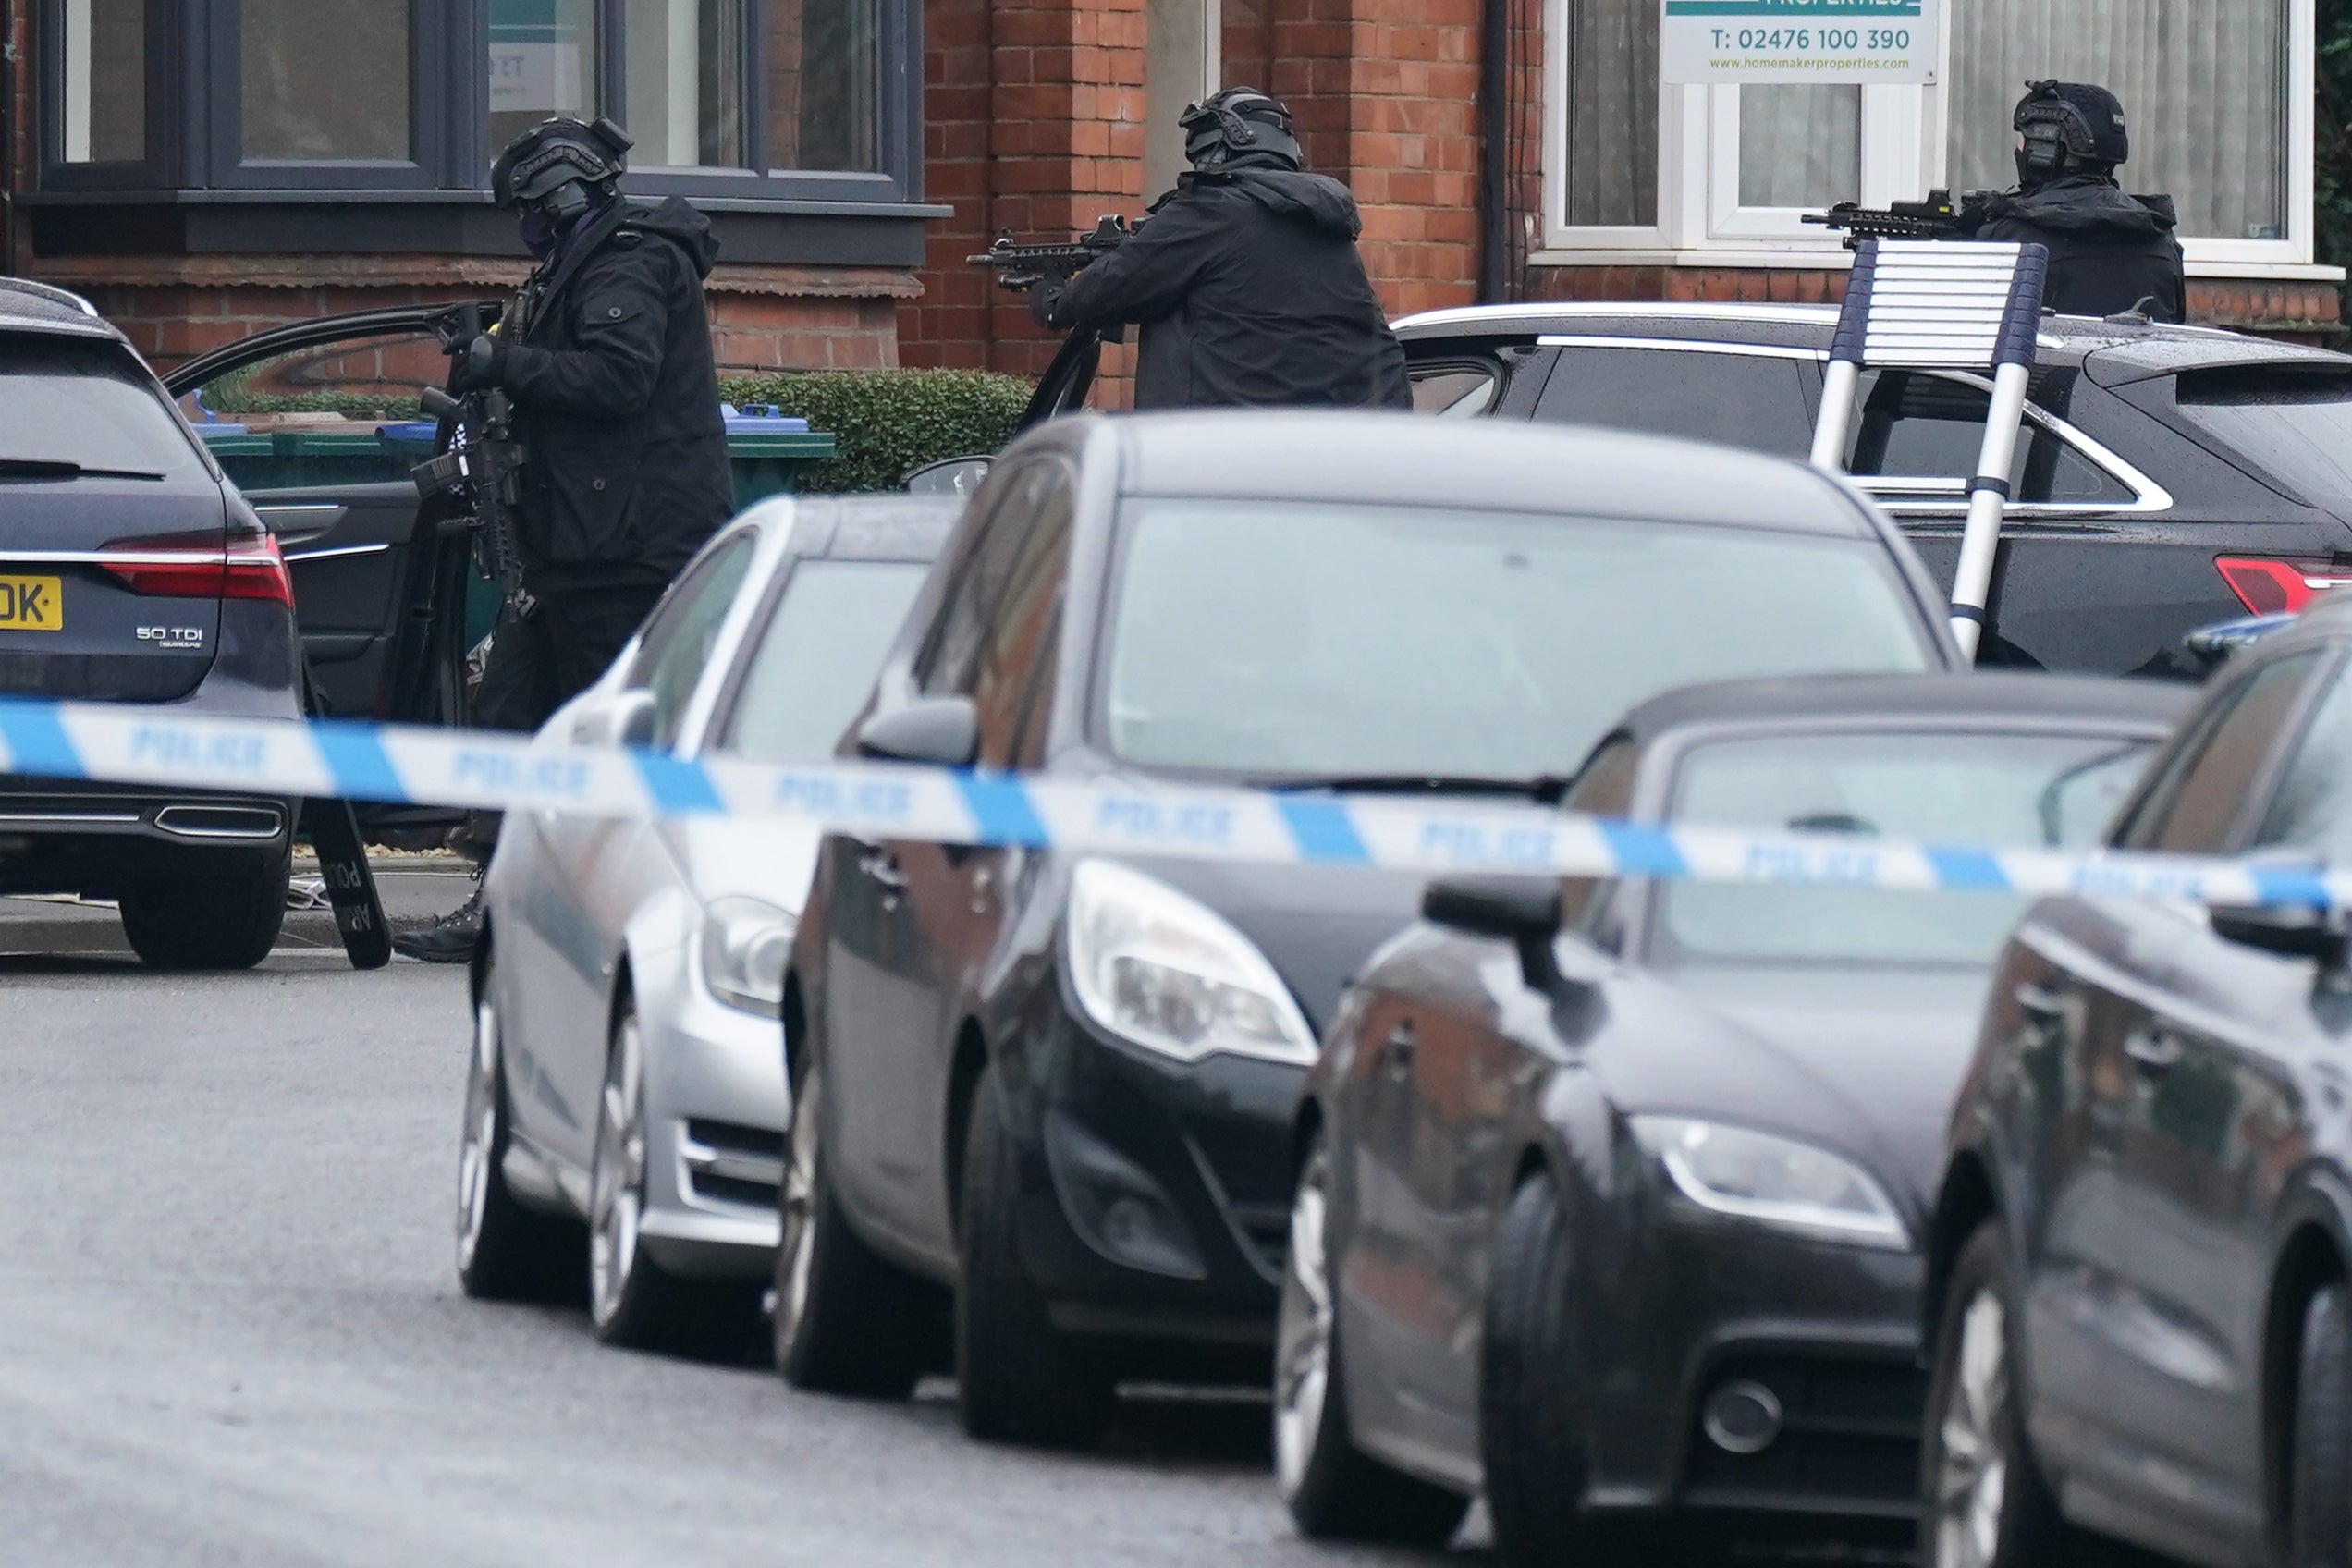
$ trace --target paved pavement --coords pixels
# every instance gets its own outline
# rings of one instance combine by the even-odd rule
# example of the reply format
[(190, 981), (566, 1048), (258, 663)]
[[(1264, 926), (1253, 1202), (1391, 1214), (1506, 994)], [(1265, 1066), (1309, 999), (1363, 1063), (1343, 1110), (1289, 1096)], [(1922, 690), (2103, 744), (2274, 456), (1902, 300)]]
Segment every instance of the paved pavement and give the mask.
[[(179, 978), (139, 970), (108, 911), (0, 899), (0, 1560), (13, 1568), (719, 1568), (731, 1564), (921, 1565), (1343, 1565), (1444, 1560), (1314, 1549), (1296, 1541), (1269, 1488), (1264, 1407), (1237, 1401), (1130, 1401), (1105, 1455), (1077, 1458), (983, 1447), (962, 1439), (944, 1384), (896, 1407), (797, 1395), (760, 1366), (692, 1364), (596, 1347), (579, 1311), (473, 1305), (456, 1290), (448, 1238), (464, 1032), (461, 972), (401, 962), (369, 975), (347, 969), (324, 914), (293, 916), (281, 950), (252, 974)], [(394, 920), (451, 907), (466, 891), (461, 876), (413, 869), (386, 880)]]

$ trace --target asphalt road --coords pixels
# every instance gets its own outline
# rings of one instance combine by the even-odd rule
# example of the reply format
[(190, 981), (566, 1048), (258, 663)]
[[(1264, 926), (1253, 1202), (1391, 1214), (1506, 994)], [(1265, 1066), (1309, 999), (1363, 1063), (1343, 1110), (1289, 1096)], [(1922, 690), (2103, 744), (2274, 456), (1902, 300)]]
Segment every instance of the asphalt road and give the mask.
[[(761, 1366), (696, 1364), (598, 1348), (581, 1311), (473, 1305), (457, 1291), (448, 1237), (464, 1049), (462, 972), (400, 962), (370, 975), (348, 970), (325, 915), (295, 916), (280, 951), (252, 974), (177, 978), (138, 969), (109, 911), (0, 899), (0, 1560), (13, 1568), (469, 1568), (837, 1564), (1332, 1565), (1448, 1560), (1311, 1548), (1295, 1539), (1269, 1485), (1265, 1407), (1241, 1400), (1129, 1400), (1104, 1454), (1080, 1457), (981, 1447), (961, 1437), (946, 1384), (895, 1407), (798, 1395)], [(412, 873), (386, 879), (393, 918), (453, 905), (462, 879)]]

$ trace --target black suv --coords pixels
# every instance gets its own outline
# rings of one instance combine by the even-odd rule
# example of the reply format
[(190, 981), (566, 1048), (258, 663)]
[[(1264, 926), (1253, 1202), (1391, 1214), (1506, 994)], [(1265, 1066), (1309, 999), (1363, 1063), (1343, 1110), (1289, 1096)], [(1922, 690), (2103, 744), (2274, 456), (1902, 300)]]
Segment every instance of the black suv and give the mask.
[[(291, 719), (301, 717), (300, 668), (289, 578), (277, 542), (175, 410), (170, 395), (124, 337), (76, 295), (0, 277), (0, 696), (164, 704), (190, 713)], [(129, 942), (145, 962), (162, 967), (249, 967), (268, 953), (282, 925), (296, 809), (288, 800), (0, 776), (0, 895), (63, 893), (117, 899)], [(39, 756), (42, 738), (28, 726), (11, 725), (11, 751)]]
[[(2300, 608), (2319, 590), (2352, 580), (2352, 357), (2207, 329), (2057, 316), (2045, 318), (2028, 433), (2018, 449), (2014, 502), (1996, 573), (1984, 662), (2093, 672), (2196, 674), (2174, 650), (2190, 630), (2242, 616)], [(1399, 322), (1422, 412), (1565, 423), (1703, 439), (1803, 459), (1808, 453), (1836, 312), (1834, 308), (1662, 303), (1526, 304), (1435, 312)], [(1990, 390), (1983, 375), (1913, 370), (1867, 373), (1848, 470), (1893, 514), (1944, 583), (1955, 567)]]

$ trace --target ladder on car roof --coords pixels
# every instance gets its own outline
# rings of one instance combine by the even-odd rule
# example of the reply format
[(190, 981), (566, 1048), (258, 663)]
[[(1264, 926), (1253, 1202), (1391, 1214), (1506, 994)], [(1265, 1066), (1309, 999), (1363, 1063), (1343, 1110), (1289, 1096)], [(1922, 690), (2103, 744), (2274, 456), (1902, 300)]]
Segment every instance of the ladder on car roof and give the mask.
[(1969, 481), (1969, 512), (1951, 599), (1952, 629), (1966, 658), (1977, 659), (2037, 350), (2049, 255), (2040, 244), (1871, 239), (1859, 244), (1831, 356), (1812, 454), (1815, 466), (1843, 473), (1856, 410), (1860, 374), (1865, 368), (1920, 368), (1983, 371), (1992, 374), (1992, 392), (1977, 474)]

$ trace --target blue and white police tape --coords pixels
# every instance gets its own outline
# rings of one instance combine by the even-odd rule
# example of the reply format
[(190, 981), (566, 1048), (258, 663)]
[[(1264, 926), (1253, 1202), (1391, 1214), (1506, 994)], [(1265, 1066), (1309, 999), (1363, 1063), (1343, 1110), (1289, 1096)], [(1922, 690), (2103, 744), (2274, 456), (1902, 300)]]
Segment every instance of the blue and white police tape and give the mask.
[(574, 748), (492, 732), (184, 717), (152, 708), (0, 699), (0, 774), (244, 793), (624, 817), (713, 817), (795, 821), (866, 839), (1002, 845), (1147, 856), (1380, 868), (1418, 873), (1622, 876), (2035, 894), (2086, 893), (2226, 905), (2352, 906), (2352, 871), (2187, 857), (1910, 843), (1841, 835), (1627, 824), (1526, 807), (1435, 805), (1396, 799), (977, 774), (878, 763), (782, 766), (620, 750)]

